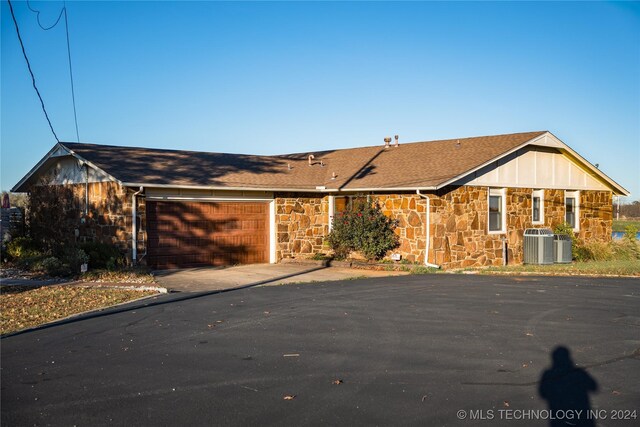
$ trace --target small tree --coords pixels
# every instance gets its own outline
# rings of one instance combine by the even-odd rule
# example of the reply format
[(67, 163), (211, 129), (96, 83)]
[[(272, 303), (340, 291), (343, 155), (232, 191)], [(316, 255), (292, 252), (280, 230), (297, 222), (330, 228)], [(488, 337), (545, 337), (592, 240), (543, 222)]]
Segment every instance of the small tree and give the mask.
[(338, 258), (344, 258), (352, 251), (360, 251), (368, 260), (380, 259), (389, 251), (399, 246), (398, 237), (394, 232), (398, 221), (386, 217), (378, 204), (372, 204), (365, 201), (356, 201), (346, 211), (339, 213), (334, 217), (332, 230), (328, 237), (328, 242)]
[(75, 229), (78, 223), (80, 213), (74, 199), (73, 191), (69, 185), (52, 184), (52, 179), (43, 179), (40, 184), (32, 187), (29, 196), (27, 213), (29, 233), (34, 242), (45, 252), (58, 256), (64, 252), (65, 247), (75, 246)]

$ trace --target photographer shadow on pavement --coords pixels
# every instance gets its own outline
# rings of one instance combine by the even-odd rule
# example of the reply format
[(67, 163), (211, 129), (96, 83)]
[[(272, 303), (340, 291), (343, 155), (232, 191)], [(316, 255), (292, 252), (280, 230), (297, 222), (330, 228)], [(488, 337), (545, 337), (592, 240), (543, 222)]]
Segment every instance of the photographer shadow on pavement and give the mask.
[(540, 396), (547, 402), (550, 413), (549, 425), (553, 427), (566, 426), (595, 426), (595, 420), (590, 417), (591, 408), (589, 394), (598, 391), (598, 385), (594, 378), (584, 369), (576, 366), (571, 358), (569, 349), (563, 346), (557, 346), (551, 354), (553, 364), (550, 368), (544, 371), (540, 379), (538, 391)]

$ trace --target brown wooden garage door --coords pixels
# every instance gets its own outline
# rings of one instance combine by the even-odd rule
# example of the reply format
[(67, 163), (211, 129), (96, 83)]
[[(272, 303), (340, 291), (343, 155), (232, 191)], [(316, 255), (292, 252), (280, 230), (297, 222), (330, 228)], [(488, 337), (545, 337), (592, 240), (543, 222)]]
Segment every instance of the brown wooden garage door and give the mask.
[(148, 240), (148, 264), (157, 269), (165, 269), (187, 267), (212, 266), (269, 262), (269, 219), (268, 202), (156, 202), (148, 201), (146, 205)]

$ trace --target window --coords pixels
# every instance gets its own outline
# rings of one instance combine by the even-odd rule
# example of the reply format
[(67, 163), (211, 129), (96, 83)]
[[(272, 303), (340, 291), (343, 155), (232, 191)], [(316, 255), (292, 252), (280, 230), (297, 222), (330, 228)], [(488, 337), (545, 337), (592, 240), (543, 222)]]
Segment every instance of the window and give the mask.
[(366, 195), (355, 195), (351, 196), (335, 196), (334, 201), (334, 214), (340, 213), (352, 208), (355, 204), (360, 203), (365, 203), (369, 202), (369, 197)]
[(488, 220), (490, 233), (500, 233), (505, 231), (505, 198), (504, 189), (489, 189), (489, 216)]
[(575, 231), (579, 230), (579, 191), (565, 191), (565, 220)]
[(533, 224), (544, 224), (544, 190), (534, 190), (532, 194), (532, 220)]
[(359, 202), (364, 203), (369, 202), (369, 196), (365, 195), (353, 195), (351, 196), (330, 196), (329, 201), (329, 230), (331, 231), (333, 227), (333, 221), (335, 216), (352, 208), (354, 204)]

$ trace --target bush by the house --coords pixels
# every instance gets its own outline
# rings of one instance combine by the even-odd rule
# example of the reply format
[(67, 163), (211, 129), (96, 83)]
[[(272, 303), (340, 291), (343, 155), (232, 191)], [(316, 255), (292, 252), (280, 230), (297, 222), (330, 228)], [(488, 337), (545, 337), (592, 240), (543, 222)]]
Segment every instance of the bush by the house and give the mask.
[(75, 245), (75, 232), (81, 212), (74, 200), (72, 188), (67, 185), (53, 185), (49, 182), (55, 182), (55, 177), (43, 178), (42, 185), (33, 186), (28, 201), (28, 216), (29, 234), (41, 251), (57, 255), (62, 253), (66, 247)]
[(567, 222), (557, 226), (554, 231), (557, 234), (565, 234), (570, 236), (572, 240), (572, 246), (573, 258), (578, 262), (593, 261), (628, 260), (635, 260), (640, 259), (640, 247), (638, 244), (636, 236), (637, 230), (631, 226), (627, 227), (624, 237), (619, 241), (602, 242), (598, 241), (585, 242), (581, 243), (575, 235), (571, 226)]
[(578, 241), (572, 226), (568, 222), (564, 222), (557, 225), (554, 230), (554, 234), (560, 234), (567, 235), (571, 238), (572, 244), (572, 250), (573, 258), (579, 260), (580, 254), (580, 250), (578, 246)]
[(80, 248), (88, 254), (90, 260), (89, 263), (89, 267), (93, 269), (103, 269), (112, 270), (126, 266), (126, 261), (121, 251), (115, 245), (98, 242), (88, 242), (80, 245)]
[(30, 238), (26, 237), (17, 237), (10, 241), (6, 245), (6, 254), (11, 260), (22, 259), (42, 255), (38, 248), (34, 241)]
[(42, 271), (51, 276), (65, 276), (69, 274), (69, 270), (58, 258), (54, 257), (48, 257), (41, 260), (39, 264), (36, 264), (36, 268), (41, 271)]
[(357, 251), (370, 260), (382, 258), (387, 252), (398, 246), (398, 236), (393, 232), (398, 222), (385, 216), (378, 205), (363, 201), (359, 201), (352, 204), (346, 211), (339, 213), (334, 217), (332, 230), (327, 239), (328, 243), (334, 251), (336, 258), (345, 258), (353, 251)]
[(75, 272), (79, 272), (82, 264), (86, 264), (90, 262), (90, 256), (82, 249), (75, 247), (71, 247), (64, 251), (62, 258), (63, 262), (70, 267), (71, 271)]

